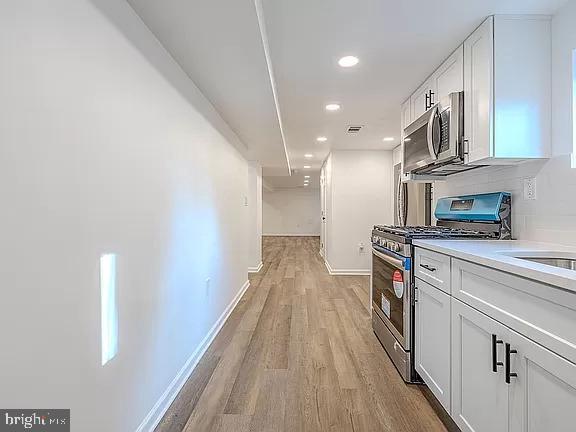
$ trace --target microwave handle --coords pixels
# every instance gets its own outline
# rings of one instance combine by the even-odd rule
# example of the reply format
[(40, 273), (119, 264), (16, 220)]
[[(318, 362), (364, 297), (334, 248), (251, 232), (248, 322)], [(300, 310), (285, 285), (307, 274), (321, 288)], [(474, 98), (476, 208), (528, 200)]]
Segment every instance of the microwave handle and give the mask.
[(433, 127), (435, 118), (437, 114), (438, 108), (436, 105), (431, 111), (427, 126), (427, 142), (430, 155), (433, 160), (437, 160), (437, 156), (435, 152), (433, 142), (432, 143), (433, 135)]

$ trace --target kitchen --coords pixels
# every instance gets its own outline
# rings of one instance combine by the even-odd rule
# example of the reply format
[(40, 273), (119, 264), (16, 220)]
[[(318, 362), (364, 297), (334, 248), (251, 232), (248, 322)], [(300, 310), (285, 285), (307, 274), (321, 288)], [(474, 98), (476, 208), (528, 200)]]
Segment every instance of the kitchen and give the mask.
[(124, 432), (239, 431), (573, 431), (576, 427), (576, 41), (576, 0), (489, 0), (482, 2), (358, 0), (155, 1), (151, 0), (23, 0), (4, 3), (0, 17), (0, 94), (0, 164), (4, 197), (0, 319), (5, 350), (0, 358), (0, 424), (15, 429), (17, 419), (67, 415), (67, 430)]
[[(375, 226), (373, 231), (372, 314), (374, 330), (406, 382), (425, 382), (459, 430), (570, 430), (575, 420), (570, 409), (576, 402), (576, 366), (571, 333), (576, 317), (576, 272), (575, 249), (566, 245), (571, 229), (561, 235), (529, 230), (542, 213), (554, 219), (567, 196), (549, 190), (568, 186), (555, 181), (541, 160), (553, 159), (553, 139), (569, 139), (553, 105), (564, 99), (564, 108), (569, 108), (570, 87), (565, 95), (558, 94), (558, 83), (554, 82), (554, 38), (548, 17), (489, 16), (402, 105), (403, 144), (395, 150), (396, 226)], [(534, 214), (515, 215), (515, 211), (542, 197), (549, 203), (532, 205)], [(571, 169), (569, 157), (558, 156), (552, 163), (558, 171)], [(436, 226), (430, 226), (432, 201)], [(543, 192), (536, 185), (546, 178)], [(569, 71), (565, 71), (564, 80), (569, 82)], [(545, 171), (532, 177), (529, 173)]]

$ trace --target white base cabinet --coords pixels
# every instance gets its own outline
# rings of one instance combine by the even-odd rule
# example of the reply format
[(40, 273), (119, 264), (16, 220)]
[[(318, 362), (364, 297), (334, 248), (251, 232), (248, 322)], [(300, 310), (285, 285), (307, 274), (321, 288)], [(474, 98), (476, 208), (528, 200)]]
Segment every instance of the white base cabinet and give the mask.
[(417, 297), (415, 305), (415, 369), (448, 413), (451, 411), (450, 404), (450, 295), (416, 278), (416, 287)]
[(445, 286), (440, 282), (447, 277), (425, 281), (416, 276), (415, 331), (415, 369), (461, 430), (467, 432), (576, 432), (576, 351), (574, 347), (574, 330), (576, 326), (576, 294), (534, 281), (417, 247), (415, 252), (416, 256), (436, 255), (450, 260), (451, 285)]
[[(508, 404), (508, 390), (504, 382), (504, 374), (503, 365), (497, 365), (497, 372), (493, 372), (493, 335), (500, 341), (509, 334), (507, 328), (496, 321), (455, 299), (452, 300), (452, 418), (463, 432), (503, 432), (508, 430), (509, 409)], [(496, 344), (497, 362), (503, 363), (504, 350), (502, 342)]]
[(532, 341), (511, 330), (510, 342), (511, 348), (517, 352), (511, 355), (511, 373), (515, 373), (517, 377), (511, 377), (508, 387), (510, 396), (510, 432), (571, 432), (576, 430), (576, 364), (570, 362)]

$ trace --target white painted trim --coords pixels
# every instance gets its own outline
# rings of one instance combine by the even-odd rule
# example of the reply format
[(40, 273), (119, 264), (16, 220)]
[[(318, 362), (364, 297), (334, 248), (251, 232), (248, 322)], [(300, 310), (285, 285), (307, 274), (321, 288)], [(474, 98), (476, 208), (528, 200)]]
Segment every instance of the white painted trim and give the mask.
[(363, 269), (334, 269), (330, 266), (329, 262), (325, 259), (324, 262), (327, 269), (330, 275), (371, 275), (371, 273), (370, 269), (365, 270)]
[(255, 0), (254, 4), (255, 4), (256, 13), (261, 37), (263, 49), (268, 71), (271, 88), (276, 110), (278, 124), (286, 158), (288, 175), (291, 176), (292, 174), (290, 159), (283, 124), (275, 78), (269, 46), (267, 32), (265, 22), (262, 0)]
[(248, 273), (257, 273), (261, 270), (263, 266), (263, 262), (261, 261), (257, 267), (249, 267), (248, 269)]
[(321, 235), (319, 234), (280, 234), (275, 233), (271, 234), (263, 234), (263, 236), (274, 237), (318, 237)]
[(240, 300), (250, 285), (249, 281), (246, 281), (234, 298), (221, 315), (196, 349), (192, 354), (164, 392), (143, 420), (136, 430), (136, 432), (153, 432), (176, 397), (186, 382), (208, 348), (217, 335)]

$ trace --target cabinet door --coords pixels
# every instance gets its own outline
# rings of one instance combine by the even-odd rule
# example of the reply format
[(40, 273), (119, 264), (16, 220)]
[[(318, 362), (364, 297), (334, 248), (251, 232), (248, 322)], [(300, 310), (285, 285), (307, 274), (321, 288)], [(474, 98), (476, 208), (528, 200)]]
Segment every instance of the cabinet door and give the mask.
[(510, 347), (518, 352), (511, 355), (511, 372), (516, 373), (518, 377), (512, 377), (509, 384), (510, 398), (510, 420), (511, 432), (534, 432), (538, 431), (559, 432), (575, 431), (576, 425), (576, 364), (570, 362), (532, 341), (511, 330)]
[(494, 52), (493, 31), (493, 17), (489, 17), (464, 43), (464, 91), (465, 139), (468, 143), (468, 154), (467, 163), (477, 163), (493, 155), (493, 69)]
[(464, 55), (463, 46), (461, 45), (436, 71), (433, 75), (433, 85), (436, 89), (436, 96), (435, 101), (440, 101), (451, 93), (463, 91), (464, 87)]
[(436, 288), (418, 279), (416, 280), (417, 296), (415, 307), (415, 356), (416, 370), (449, 414), (450, 412), (450, 329), (450, 296)]
[(401, 106), (401, 130), (402, 136), (403, 138), (403, 133), (405, 128), (411, 123), (411, 110), (410, 99), (407, 99)]
[(410, 99), (411, 101), (411, 116), (412, 122), (418, 118), (426, 112), (427, 106), (427, 96), (430, 92), (435, 93), (435, 91), (433, 87), (433, 83), (430, 77), (426, 82), (419, 87), (413, 94)]
[[(452, 417), (462, 431), (477, 432), (499, 432), (508, 430), (508, 389), (504, 382), (505, 378), (502, 366), (497, 366), (497, 372), (493, 372), (493, 342), (492, 335), (496, 335), (497, 340), (508, 341), (509, 331), (506, 327), (485, 315), (457, 300), (452, 297), (452, 385), (451, 398)], [(496, 345), (496, 358), (498, 362), (503, 362), (504, 349), (502, 342)]]

